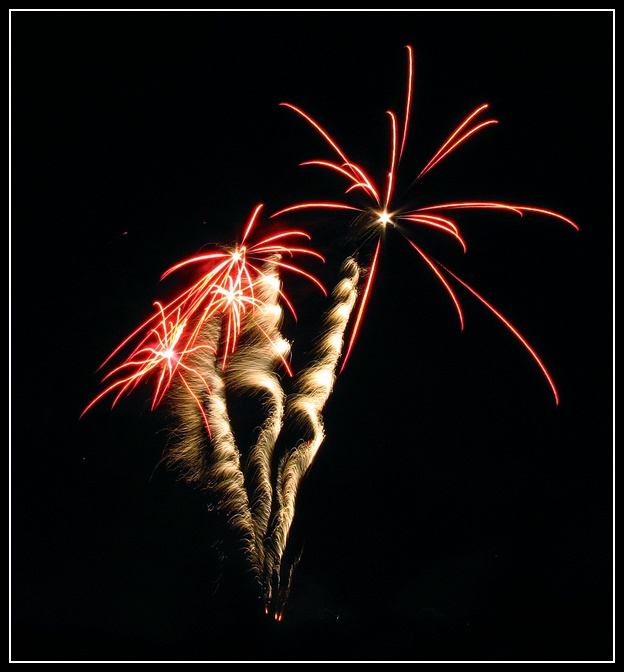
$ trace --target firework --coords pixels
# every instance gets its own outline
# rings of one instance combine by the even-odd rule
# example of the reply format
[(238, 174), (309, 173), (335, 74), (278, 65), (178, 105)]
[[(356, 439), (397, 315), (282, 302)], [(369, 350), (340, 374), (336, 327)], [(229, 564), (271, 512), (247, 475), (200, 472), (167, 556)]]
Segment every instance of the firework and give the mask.
[[(326, 294), (325, 288), (315, 276), (283, 260), (284, 256), (292, 257), (298, 253), (324, 259), (320, 254), (309, 248), (292, 245), (289, 241), (302, 238), (310, 240), (310, 235), (298, 229), (277, 233), (250, 245), (249, 240), (263, 205), (259, 204), (253, 211), (247, 223), (240, 243), (220, 252), (198, 255), (180, 262), (163, 273), (164, 278), (185, 267), (209, 264), (209, 270), (167, 306), (167, 310), (181, 310), (182, 315), (189, 320), (196, 317), (195, 324), (190, 336), (190, 342), (195, 342), (204, 325), (216, 316), (223, 316), (225, 323), (220, 354), (221, 368), (225, 369), (230, 355), (235, 351), (242, 328), (243, 319), (246, 313), (262, 306), (262, 301), (257, 295), (257, 286), (266, 282), (267, 278), (262, 266), (268, 258), (279, 269), (301, 274), (314, 283)], [(293, 304), (280, 289), (281, 298), (296, 317)], [(282, 358), (283, 365), (289, 369), (286, 359)], [(279, 353), (279, 344), (275, 343), (275, 348)]]
[[(260, 580), (264, 559), (264, 539), (269, 523), (272, 498), (272, 452), (281, 429), (285, 395), (276, 371), (280, 365), (289, 377), (293, 375), (289, 361), (290, 344), (281, 334), (282, 302), (296, 318), (294, 305), (283, 289), (279, 273), (285, 270), (305, 277), (326, 294), (325, 288), (315, 276), (286, 260), (300, 254), (324, 260), (315, 250), (292, 242), (311, 238), (307, 233), (297, 230), (282, 231), (251, 243), (251, 236), (263, 205), (257, 205), (247, 222), (240, 243), (181, 261), (164, 272), (163, 279), (184, 269), (199, 270), (199, 277), (167, 303), (157, 302), (158, 311), (131, 333), (106, 359), (102, 367), (136, 341), (127, 358), (103, 377), (108, 386), (87, 405), (83, 414), (107, 395), (114, 394), (113, 406), (142, 382), (155, 377), (152, 410), (167, 396), (178, 420), (167, 460), (179, 468), (187, 481), (211, 492), (231, 526), (243, 540), (244, 552)], [(261, 396), (266, 417), (245, 466), (236, 443), (228, 411), (226, 394), (230, 389), (235, 393), (250, 391)]]
[[(554, 211), (530, 206), (491, 201), (465, 201), (430, 205), (413, 210), (406, 210), (393, 203), (399, 165), (407, 141), (413, 97), (414, 61), (412, 46), (407, 45), (408, 78), (403, 121), (400, 131), (397, 115), (392, 111), (387, 111), (390, 121), (390, 158), (383, 189), (362, 166), (352, 161), (325, 128), (300, 108), (289, 103), (281, 103), (302, 117), (320, 134), (341, 161), (315, 160), (302, 162), (302, 166), (317, 166), (334, 172), (347, 180), (346, 194), (363, 193), (370, 204), (366, 209), (345, 202), (305, 202), (286, 207), (273, 214), (274, 217), (297, 211), (320, 208), (358, 213), (356, 222), (360, 235), (368, 239), (372, 237), (377, 240), (356, 312), (356, 316), (341, 367), (343, 371), (360, 329), (374, 280), (380, 253), (383, 232), (391, 227), (400, 231), (406, 238), (409, 234), (401, 223), (417, 224), (452, 238), (467, 252), (467, 246), (456, 221), (450, 216), (449, 212), (462, 209), (494, 210), (522, 215), (537, 214), (560, 220), (578, 230), (578, 226), (572, 220)], [(464, 325), (463, 315), (460, 303), (447, 278), (452, 278), (466, 288), (497, 316), (530, 353), (544, 374), (558, 403), (558, 393), (552, 378), (541, 359), (520, 332), (478, 292), (429, 255), (413, 241), (408, 241), (448, 292), (457, 311), (462, 329)], [(470, 138), (488, 126), (498, 123), (495, 119), (480, 119), (489, 106), (483, 104), (470, 113), (455, 129), (417, 176), (412, 185), (417, 182), (436, 165)]]
[(325, 437), (322, 411), (333, 389), (336, 378), (336, 371), (344, 343), (344, 334), (357, 298), (357, 287), (360, 270), (356, 261), (349, 257), (342, 266), (341, 277), (332, 294), (332, 304), (325, 315), (322, 336), (312, 354), (312, 362), (297, 375), (295, 392), (288, 397), (288, 412), (300, 434), (296, 446), (282, 457), (279, 465), (277, 485), (278, 507), (270, 540), (270, 554), (267, 575), (271, 581), (268, 595), (270, 601), (274, 594), (274, 618), (281, 620), (289, 593), (293, 567), (287, 569), (284, 578), (281, 565), (295, 513), (296, 500), (302, 479), (310, 467)]
[[(204, 391), (210, 393), (210, 386), (202, 371), (191, 364), (187, 364), (187, 359), (201, 351), (216, 352), (215, 346), (209, 341), (200, 344), (192, 345), (186, 340), (187, 320), (181, 318), (179, 307), (167, 315), (162, 304), (156, 301), (157, 312), (141, 327), (147, 330), (146, 334), (123, 363), (117, 366), (104, 376), (103, 381), (114, 380), (106, 388), (89, 403), (83, 411), (82, 416), (105, 396), (114, 393), (113, 408), (121, 397), (129, 393), (137, 387), (140, 382), (152, 378), (156, 379), (151, 406), (152, 410), (159, 405), (170, 388), (174, 379), (178, 377), (182, 386), (189, 394), (199, 411), (209, 432), (209, 424), (198, 396)], [(146, 326), (158, 320), (155, 327)]]
[[(250, 244), (249, 240), (263, 205), (255, 207), (245, 227), (241, 242), (217, 251), (194, 256), (176, 264), (163, 273), (161, 280), (185, 268), (201, 268), (200, 277), (167, 303), (155, 302), (159, 309), (117, 346), (101, 365), (100, 370), (133, 342), (138, 342), (124, 362), (106, 374), (103, 380), (116, 379), (86, 407), (83, 414), (104, 396), (116, 391), (113, 405), (156, 370), (160, 370), (152, 405), (153, 409), (161, 402), (178, 372), (186, 382), (183, 372), (197, 376), (209, 391), (209, 386), (199, 372), (184, 362), (195, 352), (207, 348), (213, 352), (221, 369), (225, 370), (229, 359), (236, 350), (245, 317), (253, 317), (267, 308), (257, 288), (276, 282), (275, 275), (264, 270), (264, 264), (270, 259), (270, 267), (302, 275), (326, 293), (324, 286), (314, 275), (283, 259), (300, 254), (315, 257), (323, 261), (322, 255), (310, 248), (291, 244), (292, 240), (310, 239), (310, 234), (297, 230), (283, 231)], [(263, 332), (287, 372), (292, 375), (282, 340), (273, 337), (269, 330)], [(204, 328), (214, 319), (221, 324), (217, 339), (204, 333)], [(292, 302), (280, 287), (278, 291), (279, 296), (296, 318), (296, 313)]]
[[(254, 207), (238, 242), (186, 258), (163, 272), (162, 280), (191, 276), (190, 282), (169, 301), (155, 301), (155, 311), (112, 351), (100, 368), (107, 367), (126, 350), (130, 353), (104, 376), (105, 389), (88, 404), (83, 414), (104, 398), (112, 395), (112, 406), (144, 382), (152, 381), (152, 410), (166, 398), (176, 419), (167, 458), (191, 484), (205, 491), (240, 541), (240, 550), (248, 561), (266, 612), (282, 620), (297, 560), (288, 564), (285, 559), (302, 479), (309, 470), (326, 436), (322, 412), (353, 350), (377, 276), (385, 230), (396, 228), (443, 286), (455, 308), (462, 330), (465, 318), (453, 283), (469, 292), (491, 311), (531, 354), (559, 402), (556, 386), (544, 363), (519, 330), (484, 297), (410, 238), (416, 226), (447, 237), (466, 252), (467, 245), (456, 218), (464, 210), (492, 211), (503, 214), (543, 216), (579, 228), (566, 216), (544, 208), (493, 201), (451, 201), (408, 210), (394, 203), (399, 166), (406, 146), (413, 101), (414, 62), (412, 48), (407, 46), (407, 87), (402, 121), (390, 110), (390, 158), (384, 181), (379, 183), (359, 164), (351, 160), (327, 130), (295, 104), (281, 103), (312, 125), (339, 159), (315, 159), (301, 164), (329, 170), (346, 181), (345, 195), (364, 195), (366, 207), (346, 201), (307, 201), (279, 209), (269, 219), (320, 208), (333, 212), (352, 213), (356, 234), (343, 262), (330, 297), (318, 277), (293, 262), (295, 256), (325, 261), (322, 255), (307, 245), (312, 237), (302, 229), (285, 229), (255, 240), (263, 204)], [(294, 273), (320, 289), (328, 300), (312, 346), (301, 350), (310, 353), (309, 362), (296, 371), (291, 364), (292, 342), (282, 334), (284, 308), (296, 319), (295, 301), (284, 291), (283, 274)], [(465, 117), (415, 178), (411, 186), (474, 135), (498, 121), (484, 116), (489, 107), (485, 103)], [(244, 446), (229, 401), (242, 398), (252, 403), (259, 414), (253, 437)]]

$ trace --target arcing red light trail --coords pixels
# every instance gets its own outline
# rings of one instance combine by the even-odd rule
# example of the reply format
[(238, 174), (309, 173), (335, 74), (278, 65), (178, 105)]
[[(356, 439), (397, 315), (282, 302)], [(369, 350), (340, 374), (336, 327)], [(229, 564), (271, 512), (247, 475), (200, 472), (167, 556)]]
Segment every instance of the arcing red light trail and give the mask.
[[(452, 201), (405, 210), (392, 202), (398, 181), (398, 169), (407, 141), (413, 98), (414, 62), (412, 47), (407, 47), (408, 75), (403, 122), (390, 110), (390, 157), (382, 188), (361, 165), (351, 160), (331, 135), (316, 121), (296, 105), (281, 103), (305, 119), (323, 138), (340, 160), (315, 159), (301, 164), (329, 170), (347, 181), (346, 195), (363, 194), (371, 204), (365, 208), (343, 201), (307, 201), (278, 209), (269, 219), (282, 222), (286, 215), (303, 214), (314, 208), (353, 214), (357, 233), (330, 296), (316, 275), (291, 261), (297, 256), (323, 263), (323, 256), (305, 243), (312, 241), (309, 232), (299, 229), (279, 230), (254, 242), (263, 205), (254, 207), (239, 243), (186, 258), (165, 271), (162, 278), (193, 277), (187, 286), (169, 301), (155, 301), (156, 311), (113, 350), (101, 367), (113, 366), (103, 379), (106, 388), (89, 403), (82, 414), (106, 397), (112, 397), (112, 405), (146, 381), (153, 382), (152, 409), (166, 399), (179, 420), (169, 457), (188, 482), (207, 492), (240, 540), (266, 612), (279, 621), (283, 618), (295, 564), (284, 563), (300, 485), (325, 438), (322, 413), (338, 376), (343, 372), (360, 331), (378, 270), (385, 230), (397, 228), (449, 294), (463, 330), (464, 320), (461, 304), (451, 283), (457, 283), (484, 304), (532, 355), (559, 402), (557, 388), (543, 361), (515, 326), (474, 289), (411, 239), (415, 226), (446, 236), (467, 252), (467, 245), (454, 214), (467, 209), (519, 215), (539, 215), (560, 221), (578, 230), (578, 225), (563, 215), (544, 208), (493, 201)], [(283, 288), (282, 275), (292, 273), (307, 279), (328, 298), (313, 345), (302, 349), (309, 353), (308, 363), (293, 371), (290, 360), (291, 342), (282, 335), (283, 305), (296, 317), (295, 300)], [(482, 117), (489, 105), (480, 105), (460, 123), (413, 181), (412, 186), (467, 140), (497, 120)], [(260, 401), (262, 416), (250, 445), (238, 446), (227, 403), (231, 395)], [(292, 380), (288, 391), (282, 386), (281, 370)], [(119, 365), (112, 366), (113, 361), (129, 350)], [(299, 434), (290, 436), (294, 426)]]

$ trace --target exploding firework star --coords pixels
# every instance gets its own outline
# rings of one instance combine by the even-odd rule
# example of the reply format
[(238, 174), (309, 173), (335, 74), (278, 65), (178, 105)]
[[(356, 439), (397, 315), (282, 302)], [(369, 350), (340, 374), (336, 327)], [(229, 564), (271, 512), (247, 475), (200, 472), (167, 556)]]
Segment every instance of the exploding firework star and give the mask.
[[(397, 181), (398, 167), (404, 152), (409, 128), (413, 97), (414, 63), (413, 48), (407, 45), (408, 63), (407, 89), (402, 126), (393, 111), (387, 111), (390, 121), (390, 158), (384, 186), (380, 187), (364, 168), (351, 160), (325, 128), (300, 108), (289, 103), (281, 103), (302, 117), (319, 133), (339, 157), (339, 161), (321, 160), (304, 161), (301, 165), (322, 167), (338, 174), (347, 180), (346, 193), (363, 193), (370, 204), (365, 208), (342, 202), (307, 202), (289, 206), (274, 213), (275, 217), (294, 211), (321, 208), (337, 211), (354, 211), (358, 213), (356, 221), (361, 233), (377, 239), (368, 269), (340, 370), (344, 369), (360, 329), (375, 277), (381, 250), (382, 233), (389, 227), (398, 229), (444, 287), (456, 308), (462, 331), (464, 327), (463, 313), (459, 300), (448, 279), (452, 278), (466, 288), (498, 318), (525, 347), (541, 369), (551, 388), (557, 404), (559, 399), (553, 379), (537, 353), (520, 332), (478, 292), (427, 253), (408, 236), (401, 224), (405, 222), (422, 226), (450, 237), (466, 252), (467, 246), (457, 223), (449, 213), (461, 210), (492, 210), (520, 215), (537, 214), (560, 220), (578, 230), (578, 226), (570, 219), (556, 212), (542, 208), (494, 201), (468, 201), (450, 202), (426, 206), (413, 210), (402, 209), (393, 202)], [(469, 114), (457, 127), (416, 177), (414, 184), (452, 152), (481, 130), (498, 122), (493, 119), (482, 118), (489, 106), (483, 103)]]

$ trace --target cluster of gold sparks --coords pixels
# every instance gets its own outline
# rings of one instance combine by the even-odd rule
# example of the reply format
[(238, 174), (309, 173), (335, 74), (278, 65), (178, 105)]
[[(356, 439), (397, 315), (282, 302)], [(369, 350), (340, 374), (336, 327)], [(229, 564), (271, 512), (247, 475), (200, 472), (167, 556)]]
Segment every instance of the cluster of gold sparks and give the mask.
[[(557, 388), (544, 363), (520, 332), (477, 292), (409, 238), (409, 227), (420, 226), (453, 239), (465, 252), (468, 247), (452, 214), (467, 209), (490, 210), (518, 215), (531, 214), (557, 219), (577, 229), (577, 224), (561, 214), (541, 208), (491, 201), (448, 202), (406, 211), (393, 203), (398, 169), (405, 148), (411, 114), (414, 70), (412, 47), (407, 46), (407, 93), (402, 123), (390, 110), (390, 160), (382, 188), (362, 166), (351, 160), (324, 127), (297, 106), (283, 102), (321, 135), (335, 157), (304, 162), (333, 172), (346, 182), (345, 195), (362, 194), (369, 204), (364, 209), (349, 202), (310, 201), (285, 207), (269, 216), (278, 220), (316, 208), (355, 213), (353, 221), (365, 244), (357, 243), (343, 261), (335, 288), (329, 293), (318, 278), (296, 262), (295, 258), (324, 260), (323, 256), (309, 246), (311, 235), (302, 229), (285, 229), (255, 241), (264, 205), (255, 205), (238, 244), (188, 258), (168, 269), (163, 278), (184, 269), (192, 273), (194, 281), (169, 302), (155, 301), (153, 313), (110, 354), (101, 367), (112, 367), (102, 380), (106, 388), (89, 403), (83, 413), (107, 396), (113, 405), (147, 379), (153, 384), (152, 409), (167, 399), (177, 415), (176, 440), (168, 455), (189, 482), (207, 490), (241, 540), (243, 552), (257, 581), (266, 612), (281, 621), (290, 589), (292, 566), (283, 565), (301, 483), (325, 438), (322, 413), (337, 378), (343, 370), (358, 336), (377, 272), (385, 229), (389, 227), (399, 231), (446, 290), (464, 329), (462, 307), (451, 283), (458, 283), (485, 305), (525, 347), (542, 371), (558, 404)], [(327, 306), (309, 363), (294, 372), (290, 358), (292, 344), (282, 335), (283, 307), (296, 316), (294, 303), (284, 290), (283, 274), (297, 274), (313, 284), (326, 298)], [(243, 459), (228, 410), (229, 395), (248, 394), (260, 400), (264, 419)], [(482, 118), (489, 106), (484, 103), (462, 121), (417, 176), (415, 182), (469, 138), (496, 121)], [(276, 448), (289, 417), (300, 432), (294, 444), (277, 453)], [(283, 375), (292, 380), (292, 392), (284, 392)], [(114, 367), (115, 358), (124, 358)]]

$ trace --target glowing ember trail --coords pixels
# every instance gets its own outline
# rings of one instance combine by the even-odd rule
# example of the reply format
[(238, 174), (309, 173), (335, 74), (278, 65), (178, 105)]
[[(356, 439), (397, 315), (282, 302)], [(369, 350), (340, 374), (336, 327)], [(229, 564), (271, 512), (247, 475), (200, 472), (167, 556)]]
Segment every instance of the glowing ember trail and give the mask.
[(267, 261), (263, 281), (257, 291), (263, 306), (257, 311), (255, 319), (248, 322), (242, 335), (243, 342), (231, 359), (226, 374), (228, 386), (238, 396), (250, 394), (258, 399), (266, 415), (254, 444), (250, 448), (247, 467), (248, 487), (250, 494), (250, 504), (255, 536), (258, 541), (260, 560), (264, 563), (265, 552), (264, 543), (268, 528), (272, 509), (273, 497), (272, 472), (275, 446), (283, 426), (285, 394), (276, 369), (290, 351), (290, 345), (281, 334), (282, 310), (278, 302), (280, 294), (280, 280), (273, 265)]
[[(209, 492), (216, 499), (217, 510), (225, 516), (228, 524), (241, 540), (244, 556), (249, 562), (254, 573), (259, 580), (262, 566), (261, 548), (256, 537), (241, 460), (241, 454), (237, 447), (227, 408), (226, 385), (214, 354), (199, 351), (193, 363), (203, 371), (210, 385), (211, 394), (203, 398), (203, 408), (210, 421), (211, 433), (209, 437), (204, 433), (194, 404), (190, 404), (188, 396), (179, 387), (176, 392), (174, 410), (178, 419), (176, 442), (167, 457), (168, 461), (179, 466), (187, 481)], [(203, 338), (218, 340), (221, 322), (217, 317), (202, 326), (201, 334)], [(208, 455), (207, 448), (209, 444), (212, 449)], [(196, 394), (200, 391), (195, 389), (192, 393)]]
[(342, 278), (333, 290), (333, 302), (325, 317), (323, 336), (312, 355), (312, 363), (300, 372), (296, 380), (297, 389), (288, 399), (288, 413), (302, 433), (297, 445), (283, 456), (279, 465), (277, 486), (278, 508), (271, 540), (271, 554), (266, 574), (271, 578), (271, 594), (275, 608), (274, 617), (280, 621), (289, 595), (292, 572), (288, 567), (284, 581), (281, 565), (295, 513), (295, 504), (301, 480), (310, 467), (325, 437), (324, 427), (321, 413), (333, 389), (336, 378), (336, 370), (343, 346), (343, 336), (357, 298), (357, 288), (359, 268), (355, 260), (348, 258), (342, 266)]

